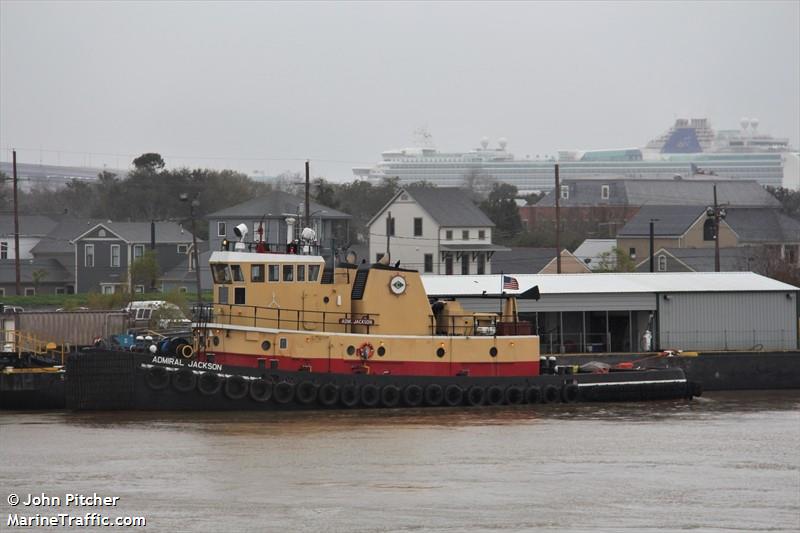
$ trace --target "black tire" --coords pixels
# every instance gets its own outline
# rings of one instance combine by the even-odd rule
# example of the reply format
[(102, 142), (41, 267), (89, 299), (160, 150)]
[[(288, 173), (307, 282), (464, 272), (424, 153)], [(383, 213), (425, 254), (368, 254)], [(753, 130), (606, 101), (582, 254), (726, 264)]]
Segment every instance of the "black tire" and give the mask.
[(690, 388), (689, 396), (689, 400), (693, 397), (700, 397), (703, 392), (703, 387), (701, 382), (695, 381), (691, 381), (693, 382), (689, 382), (689, 390)]
[(391, 408), (397, 407), (401, 399), (400, 390), (397, 386), (389, 384), (383, 387), (380, 394), (381, 403), (384, 407)]
[(250, 398), (255, 401), (261, 403), (269, 401), (271, 399), (273, 391), (273, 383), (269, 380), (261, 379), (250, 382), (249, 392)]
[(339, 400), (339, 388), (336, 384), (328, 382), (322, 385), (319, 389), (317, 396), (318, 402), (322, 405), (328, 407), (335, 405)]
[(560, 397), (560, 391), (556, 386), (552, 385), (546, 385), (543, 390), (542, 397), (542, 403), (553, 403), (559, 401)]
[(287, 381), (281, 381), (273, 386), (273, 399), (279, 404), (288, 404), (293, 400), (295, 393), (295, 389), (293, 384)]
[(168, 386), (170, 381), (169, 372), (164, 368), (155, 366), (148, 369), (145, 378), (148, 387), (154, 390), (162, 390)]
[(248, 383), (242, 376), (232, 376), (225, 380), (224, 391), (225, 396), (232, 400), (239, 400), (247, 396), (249, 389)]
[(410, 407), (417, 407), (421, 405), (423, 400), (423, 389), (418, 385), (413, 384), (406, 386), (403, 390), (402, 395), (403, 403)]
[(376, 407), (380, 401), (381, 397), (380, 392), (377, 386), (373, 384), (367, 384), (362, 386), (360, 392), (360, 400), (362, 404), (367, 407)]
[(471, 386), (468, 390), (466, 396), (467, 403), (471, 406), (476, 406), (483, 405), (485, 398), (485, 389), (481, 387), (477, 386)]
[(493, 406), (502, 405), (505, 398), (504, 391), (501, 387), (495, 385), (488, 388), (487, 390), (486, 399), (488, 404)]
[(193, 371), (188, 369), (181, 369), (172, 376), (172, 385), (175, 390), (182, 393), (187, 393), (194, 390), (197, 385), (197, 377)]
[(207, 396), (215, 395), (220, 389), (222, 385), (222, 382), (218, 374), (207, 372), (203, 372), (198, 379), (197, 387), (200, 393)]
[(578, 400), (580, 392), (578, 385), (573, 383), (563, 385), (561, 392), (561, 400), (565, 403), (574, 403)]
[(518, 405), (524, 402), (525, 396), (524, 391), (520, 386), (513, 385), (506, 388), (504, 395), (504, 400), (506, 404), (513, 405)]
[(542, 397), (541, 389), (537, 386), (529, 386), (525, 391), (525, 399), (528, 404), (536, 404), (540, 402)]
[(317, 397), (317, 386), (313, 383), (309, 381), (302, 381), (296, 386), (295, 396), (298, 403), (305, 405), (309, 405), (315, 402)]
[(441, 405), (444, 398), (444, 392), (441, 386), (437, 384), (430, 384), (425, 387), (424, 392), (424, 400), (426, 405), (433, 406), (437, 406)]
[(445, 388), (444, 393), (444, 403), (448, 406), (452, 407), (457, 406), (462, 404), (464, 395), (463, 389), (459, 386), (455, 384), (450, 384)]
[(359, 391), (357, 386), (353, 384), (346, 384), (342, 386), (340, 393), (340, 402), (346, 407), (350, 408), (354, 407), (358, 404), (359, 398)]

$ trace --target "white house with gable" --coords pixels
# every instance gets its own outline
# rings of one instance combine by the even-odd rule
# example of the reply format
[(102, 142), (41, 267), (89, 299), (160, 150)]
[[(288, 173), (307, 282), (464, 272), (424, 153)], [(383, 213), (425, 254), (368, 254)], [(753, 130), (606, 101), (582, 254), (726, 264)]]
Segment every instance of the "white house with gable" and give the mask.
[(466, 192), (458, 188), (410, 187), (399, 191), (368, 223), (369, 237), (369, 261), (378, 262), (388, 251), (390, 263), (400, 262), (400, 266), (426, 273), (451, 275), (456, 274), (491, 274), (491, 258), (495, 252), (509, 249), (492, 244), (493, 223), (472, 201)]

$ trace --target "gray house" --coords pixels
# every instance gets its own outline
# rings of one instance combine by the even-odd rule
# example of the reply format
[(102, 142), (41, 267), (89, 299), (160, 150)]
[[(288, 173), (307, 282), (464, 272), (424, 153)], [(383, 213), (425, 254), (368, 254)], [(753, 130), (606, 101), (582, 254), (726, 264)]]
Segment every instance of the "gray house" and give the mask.
[[(67, 294), (72, 292), (73, 278), (67, 270), (54, 259), (20, 259), (20, 275), (21, 295), (30, 296), (41, 294)], [(16, 294), (16, 278), (15, 261), (11, 259), (0, 259), (0, 297), (14, 295)]]
[[(206, 215), (209, 225), (209, 238), (210, 250), (220, 250), (224, 239), (234, 242), (238, 240), (234, 233), (234, 227), (243, 223), (248, 226), (248, 234), (245, 240), (249, 243), (259, 242), (258, 231), (260, 226), (263, 231), (263, 239), (273, 252), (285, 251), (288, 237), (287, 224), (293, 224), (293, 239), (297, 237), (302, 229), (301, 222), (304, 212), (303, 199), (282, 191), (272, 191), (266, 196), (255, 198), (234, 206)], [(326, 255), (330, 253), (332, 241), (337, 246), (347, 243), (348, 239), (350, 215), (311, 201), (309, 211), (311, 221), (310, 226), (315, 230), (322, 254)]]
[[(151, 248), (151, 222), (104, 222), (92, 226), (72, 239), (75, 263), (75, 292), (97, 291), (108, 294), (124, 290), (135, 292), (144, 292), (150, 288), (140, 284), (132, 285), (128, 274), (131, 264)], [(168, 272), (187, 258), (187, 253), (192, 242), (192, 234), (176, 223), (168, 222), (155, 222), (155, 250), (160, 272)]]
[[(196, 293), (196, 287), (197, 281), (193, 256), (193, 250), (191, 245), (183, 259), (174, 267), (170, 270), (163, 273), (160, 277), (160, 281), (161, 291), (166, 293), (175, 290), (182, 292)], [(198, 243), (199, 250), (200, 276), (201, 290), (208, 290), (212, 289), (212, 278), (210, 269), (209, 260), (211, 253), (207, 248), (207, 242)]]

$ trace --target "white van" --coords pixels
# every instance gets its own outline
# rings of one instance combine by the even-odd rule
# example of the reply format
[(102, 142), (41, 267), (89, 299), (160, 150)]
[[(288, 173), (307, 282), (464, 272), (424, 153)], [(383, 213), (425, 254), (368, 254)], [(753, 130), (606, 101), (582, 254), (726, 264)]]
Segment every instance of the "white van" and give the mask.
[(161, 329), (181, 327), (187, 327), (192, 323), (185, 316), (178, 306), (169, 302), (158, 300), (153, 300), (149, 301), (139, 301), (131, 302), (125, 309), (129, 314), (133, 327), (139, 328), (154, 327)]

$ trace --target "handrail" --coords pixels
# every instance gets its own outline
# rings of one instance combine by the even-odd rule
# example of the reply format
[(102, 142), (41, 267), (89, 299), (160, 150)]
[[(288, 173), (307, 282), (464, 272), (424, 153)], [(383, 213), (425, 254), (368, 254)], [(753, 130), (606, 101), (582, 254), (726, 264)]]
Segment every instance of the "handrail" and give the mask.
[[(224, 304), (216, 303), (212, 309), (213, 313), (206, 317), (207, 322), (212, 322), (233, 325), (251, 325), (255, 327), (293, 328), (299, 330), (313, 330), (320, 326), (323, 332), (330, 326), (344, 326), (351, 331), (353, 326), (367, 327), (367, 334), (370, 328), (378, 325), (377, 319), (380, 315), (376, 313), (355, 313), (332, 311), (309, 310), (288, 308), (255, 306), (242, 304)], [(219, 318), (212, 315), (217, 314)]]
[(62, 343), (56, 345), (56, 349), (48, 349), (49, 344), (56, 344), (50, 341), (45, 341), (29, 333), (18, 330), (2, 330), (2, 341), (4, 346), (10, 344), (12, 348), (11, 352), (16, 353), (17, 357), (21, 359), (24, 354), (30, 354), (48, 356), (58, 355), (62, 365), (65, 363), (66, 355), (69, 351), (69, 343)]

